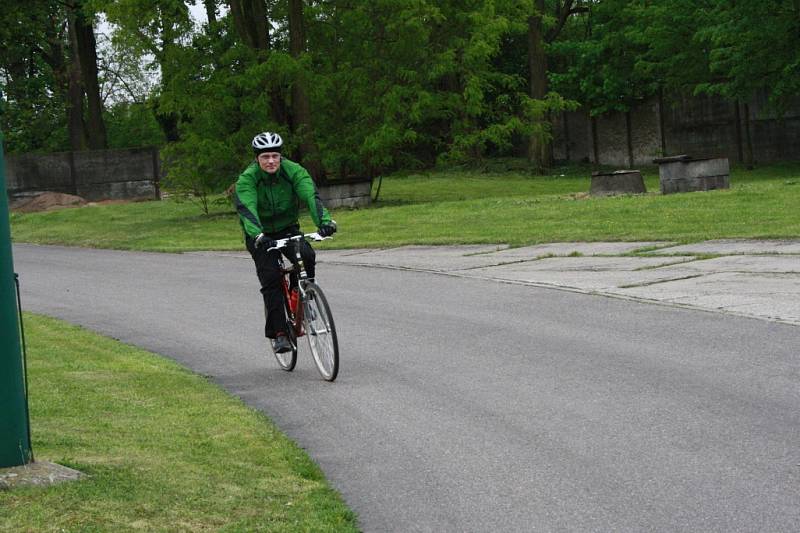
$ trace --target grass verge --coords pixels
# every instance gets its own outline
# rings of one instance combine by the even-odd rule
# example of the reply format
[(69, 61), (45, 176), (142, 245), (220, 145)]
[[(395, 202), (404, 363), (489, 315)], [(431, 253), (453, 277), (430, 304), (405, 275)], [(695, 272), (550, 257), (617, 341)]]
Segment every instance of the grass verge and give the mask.
[(27, 341), (33, 449), (37, 459), (56, 462), (89, 474), (84, 480), (43, 488), (26, 488), (0, 493), (0, 531), (357, 531), (355, 516), (327, 484), (320, 470), (303, 451), (280, 433), (270, 421), (206, 380), (161, 357), (49, 318), (28, 314), (24, 317)]
[[(632, 241), (661, 240), (687, 242), (725, 238), (790, 238), (800, 236), (800, 218), (796, 215), (800, 199), (800, 163), (783, 163), (748, 171), (741, 168), (732, 169), (730, 190), (664, 195), (657, 193), (600, 198), (589, 197), (590, 167), (566, 167), (544, 177), (512, 172), (435, 172), (387, 177), (383, 181), (378, 202), (369, 209), (335, 211), (334, 215), (342, 231), (334, 239), (319, 246), (343, 248), (396, 246), (411, 244), (460, 244), (507, 243), (516, 246), (559, 241)], [(202, 215), (196, 204), (166, 201), (78, 208), (34, 214), (13, 214), (11, 220), (13, 241), (20, 242), (159, 251), (214, 250), (242, 250), (241, 237), (236, 215), (228, 205), (217, 203), (209, 216)], [(659, 191), (657, 170), (647, 168), (644, 173), (647, 191)], [(306, 216), (302, 221), (304, 229), (314, 228)]]

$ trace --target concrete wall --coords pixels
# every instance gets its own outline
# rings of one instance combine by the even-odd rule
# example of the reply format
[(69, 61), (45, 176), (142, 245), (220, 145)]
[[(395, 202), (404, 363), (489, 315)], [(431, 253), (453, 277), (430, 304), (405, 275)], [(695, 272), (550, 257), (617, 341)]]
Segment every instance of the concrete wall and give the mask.
[[(46, 191), (59, 192), (77, 195), (87, 200), (160, 198), (160, 162), (157, 148), (69, 152), (7, 156), (6, 161), (8, 194), (11, 199)], [(345, 181), (337, 181), (319, 185), (320, 196), (328, 208), (369, 206), (371, 202), (371, 179), (353, 179)]]
[(156, 147), (120, 150), (109, 150), (12, 155), (6, 157), (8, 195), (12, 198), (47, 191), (61, 192), (80, 196), (87, 200), (154, 198), (159, 198), (160, 163)]
[(765, 95), (758, 95), (747, 102), (731, 102), (718, 97), (702, 96), (670, 99), (654, 97), (635, 106), (629, 113), (610, 113), (591, 118), (583, 111), (565, 113), (554, 123), (554, 154), (557, 159), (572, 161), (585, 161), (625, 168), (647, 164), (657, 157), (685, 154), (695, 157), (726, 157), (735, 162), (746, 161), (749, 145), (755, 162), (765, 163), (782, 160), (800, 159), (800, 100), (781, 118), (769, 110)]

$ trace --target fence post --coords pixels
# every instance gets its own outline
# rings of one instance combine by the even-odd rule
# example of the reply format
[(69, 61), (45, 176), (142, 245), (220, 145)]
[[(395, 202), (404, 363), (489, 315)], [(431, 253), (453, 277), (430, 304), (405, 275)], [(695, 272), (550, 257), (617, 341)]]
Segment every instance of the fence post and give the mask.
[(661, 153), (659, 157), (667, 157), (667, 143), (665, 127), (664, 106), (664, 101), (663, 90), (660, 86), (658, 96), (658, 104), (659, 126), (659, 132), (661, 148)]
[(17, 304), (11, 244), (8, 203), (2, 133), (0, 131), (0, 336), (3, 340), (0, 350), (0, 467), (6, 467), (23, 465), (31, 462), (32, 452), (29, 437), (29, 428), (25, 390), (19, 317)]
[(68, 152), (68, 160), (70, 172), (70, 179), (71, 193), (76, 196), (78, 196), (78, 189), (76, 171), (75, 158), (75, 154), (72, 150)]
[(161, 200), (160, 181), (160, 173), (161, 175), (159, 148), (154, 146), (152, 149), (153, 180), (155, 195), (155, 200)]

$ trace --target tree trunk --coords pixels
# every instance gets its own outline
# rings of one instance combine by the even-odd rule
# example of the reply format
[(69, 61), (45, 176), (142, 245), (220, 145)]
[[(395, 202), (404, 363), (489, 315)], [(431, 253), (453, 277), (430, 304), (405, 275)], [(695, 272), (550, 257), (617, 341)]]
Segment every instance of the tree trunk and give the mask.
[(233, 21), (235, 30), (244, 44), (251, 48), (255, 48), (255, 44), (250, 31), (246, 12), (245, 11), (245, 3), (249, 0), (229, 0), (228, 4)]
[(83, 89), (86, 95), (88, 116), (86, 135), (89, 149), (104, 149), (108, 147), (106, 129), (102, 115), (103, 109), (98, 79), (96, 43), (92, 22), (83, 13), (81, 4), (77, 4), (74, 8), (75, 39), (81, 76), (83, 83)]
[(66, 107), (68, 132), (70, 147), (73, 151), (85, 150), (86, 146), (83, 116), (83, 88), (81, 82), (81, 72), (80, 68), (75, 23), (75, 11), (68, 10), (68, 31), (71, 60), (67, 66), (68, 84), (67, 92), (68, 96)]
[[(542, 17), (545, 7), (545, 0), (536, 0), (536, 13), (528, 19), (528, 46), (530, 97), (539, 100), (544, 99), (548, 91), (547, 70), (547, 65), (544, 47), (544, 39)], [(550, 139), (540, 128), (539, 131), (533, 133), (530, 138), (528, 156), (530, 162), (541, 174), (552, 165), (553, 159), (552, 145)], [(550, 129), (548, 116), (540, 117), (542, 127), (548, 133)]]
[(203, 5), (204, 5), (209, 26), (215, 24), (217, 21), (216, 14), (217, 16), (217, 6), (215, 0), (203, 0)]
[(267, 51), (271, 48), (268, 20), (264, 0), (250, 0), (251, 7), (250, 8), (251, 17), (250, 21), (251, 25), (251, 31), (254, 37), (255, 47), (259, 50)]
[[(266, 53), (271, 47), (268, 20), (264, 0), (227, 0), (229, 5), (237, 34), (247, 46), (259, 52), (259, 61), (264, 62), (266, 58)], [(272, 120), (278, 124), (289, 124), (289, 114), (285, 104), (281, 88), (277, 86), (267, 90), (266, 97)]]
[[(160, 13), (160, 28), (159, 36), (161, 43), (160, 50), (155, 55), (161, 71), (162, 87), (166, 87), (176, 71), (181, 68), (176, 62), (174, 51), (179, 46), (180, 34), (169, 21), (177, 19), (178, 12), (169, 13), (166, 6)], [(156, 96), (150, 99), (155, 118), (168, 143), (181, 141), (180, 124), (183, 115), (172, 111), (163, 110), (160, 100), (160, 96)], [(178, 9), (177, 5), (172, 5), (173, 8)]]
[(744, 112), (745, 138), (746, 143), (745, 146), (745, 163), (746, 169), (751, 170), (754, 168), (754, 157), (751, 133), (749, 104), (745, 101), (743, 110)]
[[(293, 134), (299, 138), (299, 152), (296, 159), (302, 161), (316, 183), (323, 178), (323, 170), (319, 155), (319, 151), (314, 140), (314, 134), (311, 122), (310, 106), (308, 96), (305, 90), (305, 77), (303, 73), (299, 73), (295, 78), (292, 88), (292, 118)], [(290, 55), (297, 60), (305, 52), (305, 32), (303, 14), (303, 0), (289, 0), (289, 21)]]
[(166, 113), (161, 110), (160, 105), (159, 97), (153, 97), (151, 103), (155, 118), (164, 135), (167, 142), (176, 142), (180, 140), (179, 123), (179, 118), (177, 114), (170, 112)]
[(258, 50), (265, 51), (270, 49), (268, 20), (266, 14), (266, 8), (263, 0), (228, 0), (228, 2), (233, 19), (235, 29), (244, 43), (251, 48)]

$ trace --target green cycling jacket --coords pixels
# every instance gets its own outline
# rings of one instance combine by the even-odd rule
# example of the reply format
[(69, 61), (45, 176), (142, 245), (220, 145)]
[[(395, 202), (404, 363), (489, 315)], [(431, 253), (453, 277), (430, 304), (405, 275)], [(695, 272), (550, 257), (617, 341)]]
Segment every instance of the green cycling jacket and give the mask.
[(271, 175), (262, 170), (256, 161), (251, 163), (238, 178), (234, 189), (233, 200), (238, 213), (243, 230), (247, 236), (254, 238), (260, 233), (278, 233), (298, 223), (301, 202), (308, 207), (312, 218), (317, 227), (331, 222), (331, 216), (322, 203), (313, 181), (306, 169), (292, 161), (282, 158), (278, 172)]

